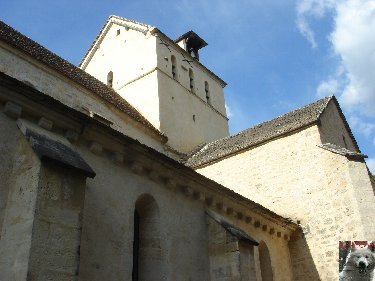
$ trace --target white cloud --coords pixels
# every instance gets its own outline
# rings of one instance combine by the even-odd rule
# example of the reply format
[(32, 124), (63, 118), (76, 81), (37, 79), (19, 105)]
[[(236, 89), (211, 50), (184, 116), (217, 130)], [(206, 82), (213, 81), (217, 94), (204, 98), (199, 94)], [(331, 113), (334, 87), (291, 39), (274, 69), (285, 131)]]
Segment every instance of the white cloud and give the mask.
[(301, 0), (297, 2), (297, 18), (296, 23), (298, 28), (301, 33), (311, 44), (312, 48), (316, 48), (317, 44), (315, 39), (315, 35), (309, 23), (309, 18), (321, 18), (325, 15), (327, 10), (331, 9), (334, 5), (335, 1), (333, 0)]
[(330, 95), (336, 94), (338, 90), (339, 86), (337, 79), (333, 78), (329, 78), (329, 79), (320, 83), (317, 89), (317, 96), (320, 98)]
[(358, 132), (367, 137), (370, 137), (375, 131), (375, 124), (367, 122), (366, 122), (360, 118), (355, 115), (351, 115), (348, 117), (348, 121), (351, 127), (354, 130)]
[(369, 158), (365, 160), (367, 161), (366, 162), (369, 169), (372, 175), (373, 174), (374, 176), (375, 172), (375, 158)]
[(357, 108), (362, 108), (361, 113), (370, 116), (375, 116), (375, 0), (300, 0), (297, 4), (297, 25), (302, 35), (304, 35), (314, 48), (318, 44), (315, 42), (314, 33), (309, 24), (309, 19), (320, 19), (329, 11), (333, 12), (334, 27), (329, 37), (332, 44), (332, 48), (341, 60), (339, 68), (344, 68), (339, 73), (335, 73), (335, 77), (321, 83), (317, 89), (317, 95), (319, 96), (330, 87), (334, 86), (334, 79), (342, 81), (347, 80), (346, 84), (338, 95), (341, 102), (344, 108), (349, 111), (358, 111)]
[[(316, 93), (318, 97), (325, 96), (334, 93), (338, 98), (345, 112), (349, 115), (348, 120), (353, 130), (370, 140), (375, 140), (374, 136), (375, 132), (375, 101), (375, 0), (298, 0), (296, 9), (297, 13), (297, 26), (302, 34), (311, 44), (313, 48), (318, 45), (315, 41), (314, 32), (309, 24), (313, 20), (319, 19), (328, 14), (333, 17), (333, 27), (328, 38), (332, 49), (339, 59), (339, 63), (336, 72), (320, 83), (317, 87)], [(374, 157), (370, 161), (374, 171)]]
[(339, 1), (335, 8), (336, 12), (335, 23), (335, 28), (331, 35), (331, 39), (332, 45), (336, 53), (340, 56), (342, 63), (346, 70), (349, 82), (346, 88), (344, 89), (340, 99), (344, 107), (351, 111), (355, 111), (358, 105), (363, 109), (363, 113), (369, 116), (375, 116), (375, 1), (371, 0), (348, 0), (346, 1)]

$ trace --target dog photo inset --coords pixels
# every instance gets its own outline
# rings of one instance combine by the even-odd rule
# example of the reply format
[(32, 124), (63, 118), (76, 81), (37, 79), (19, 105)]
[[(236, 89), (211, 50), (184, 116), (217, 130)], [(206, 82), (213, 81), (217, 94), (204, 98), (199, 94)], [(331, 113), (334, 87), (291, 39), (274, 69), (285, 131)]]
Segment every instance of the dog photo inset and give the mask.
[(340, 281), (375, 281), (375, 241), (339, 241), (339, 271)]

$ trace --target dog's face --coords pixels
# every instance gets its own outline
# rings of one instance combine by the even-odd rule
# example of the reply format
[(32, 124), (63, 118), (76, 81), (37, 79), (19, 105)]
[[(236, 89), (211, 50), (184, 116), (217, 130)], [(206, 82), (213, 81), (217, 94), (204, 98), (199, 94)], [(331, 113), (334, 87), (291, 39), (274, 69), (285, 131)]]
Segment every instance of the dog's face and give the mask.
[(373, 251), (367, 247), (365, 248), (356, 248), (352, 249), (348, 257), (348, 260), (347, 264), (350, 264), (355, 267), (359, 274), (363, 275), (374, 270), (375, 266), (375, 256)]

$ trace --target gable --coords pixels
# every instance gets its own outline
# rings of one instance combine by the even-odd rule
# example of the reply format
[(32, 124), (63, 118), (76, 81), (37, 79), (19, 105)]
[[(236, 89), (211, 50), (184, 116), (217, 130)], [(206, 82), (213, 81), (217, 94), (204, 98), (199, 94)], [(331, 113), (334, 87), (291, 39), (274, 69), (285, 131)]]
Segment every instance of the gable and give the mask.
[(88, 64), (108, 32), (113, 24), (116, 24), (123, 27), (141, 32), (141, 33), (146, 34), (149, 30), (153, 28), (152, 26), (135, 21), (120, 17), (112, 15), (107, 20), (101, 29), (83, 58), (79, 65), (80, 68), (85, 69)]
[(352, 132), (340, 107), (336, 98), (332, 98), (329, 102), (319, 118), (319, 127), (320, 137), (323, 144), (332, 144), (349, 150), (355, 152), (360, 152), (360, 150)]

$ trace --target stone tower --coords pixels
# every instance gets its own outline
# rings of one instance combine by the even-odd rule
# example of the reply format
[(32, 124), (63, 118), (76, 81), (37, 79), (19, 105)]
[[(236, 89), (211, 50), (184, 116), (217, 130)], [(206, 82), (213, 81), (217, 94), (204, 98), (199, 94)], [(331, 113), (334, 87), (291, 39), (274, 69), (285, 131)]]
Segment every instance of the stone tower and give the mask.
[(223, 89), (226, 83), (203, 65), (199, 61), (199, 49), (208, 44), (191, 30), (173, 41), (155, 27), (111, 15), (81, 63), (80, 67), (87, 72), (103, 82), (111, 86), (149, 120), (154, 126), (167, 135), (169, 147), (180, 152), (187, 153), (202, 143), (210, 142), (228, 135), (228, 120), (226, 113)]

